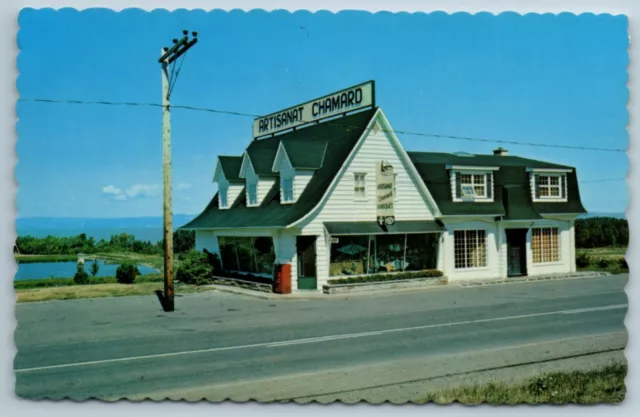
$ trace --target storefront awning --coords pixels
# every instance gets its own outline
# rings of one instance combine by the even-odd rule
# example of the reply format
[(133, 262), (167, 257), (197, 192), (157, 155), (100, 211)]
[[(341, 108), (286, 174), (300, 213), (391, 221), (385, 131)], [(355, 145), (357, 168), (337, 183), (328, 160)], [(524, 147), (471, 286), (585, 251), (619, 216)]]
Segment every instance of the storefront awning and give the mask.
[(445, 230), (441, 223), (434, 221), (429, 221), (414, 220), (410, 221), (397, 221), (392, 225), (380, 226), (376, 221), (364, 222), (325, 222), (324, 224), (327, 231), (330, 235), (362, 235), (377, 234), (432, 233), (441, 232)]

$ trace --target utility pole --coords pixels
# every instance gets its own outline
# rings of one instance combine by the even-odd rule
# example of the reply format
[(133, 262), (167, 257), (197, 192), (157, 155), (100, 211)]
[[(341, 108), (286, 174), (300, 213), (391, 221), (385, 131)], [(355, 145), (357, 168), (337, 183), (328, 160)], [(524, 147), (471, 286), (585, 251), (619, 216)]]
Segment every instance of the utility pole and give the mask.
[[(173, 233), (172, 200), (171, 157), (171, 119), (170, 96), (183, 62), (175, 73), (175, 61), (197, 42), (197, 32), (192, 32), (193, 39), (189, 40), (188, 31), (184, 30), (182, 40), (174, 39), (172, 48), (163, 47), (159, 61), (161, 65), (162, 87), (162, 107), (163, 135), (162, 139), (163, 161), (163, 241), (164, 263), (164, 293), (161, 299), (163, 309), (167, 312), (174, 311), (174, 288), (173, 277), (174, 273), (173, 256)], [(173, 64), (172, 69), (168, 68)]]

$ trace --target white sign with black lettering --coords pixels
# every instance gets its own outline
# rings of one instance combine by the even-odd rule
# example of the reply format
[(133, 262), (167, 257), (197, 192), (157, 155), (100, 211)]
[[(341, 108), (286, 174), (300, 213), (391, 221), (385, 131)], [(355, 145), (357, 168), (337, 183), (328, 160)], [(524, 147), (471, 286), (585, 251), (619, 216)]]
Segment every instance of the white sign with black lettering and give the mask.
[(348, 88), (308, 102), (265, 116), (255, 119), (253, 126), (253, 138), (268, 135), (333, 116), (371, 106), (375, 106), (375, 100), (374, 81), (368, 81), (368, 82)]
[(395, 179), (393, 168), (390, 164), (381, 161), (376, 163), (376, 200), (377, 208), (376, 210), (377, 220), (380, 225), (390, 225), (395, 223), (394, 203)]

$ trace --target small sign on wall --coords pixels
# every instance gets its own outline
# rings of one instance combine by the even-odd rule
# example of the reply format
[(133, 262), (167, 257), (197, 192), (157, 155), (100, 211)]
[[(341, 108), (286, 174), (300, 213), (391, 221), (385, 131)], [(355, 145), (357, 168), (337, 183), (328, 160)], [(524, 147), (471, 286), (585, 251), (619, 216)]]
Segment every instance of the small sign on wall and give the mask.
[(377, 220), (380, 225), (390, 225), (395, 223), (394, 200), (395, 178), (393, 166), (384, 161), (376, 162), (376, 212)]

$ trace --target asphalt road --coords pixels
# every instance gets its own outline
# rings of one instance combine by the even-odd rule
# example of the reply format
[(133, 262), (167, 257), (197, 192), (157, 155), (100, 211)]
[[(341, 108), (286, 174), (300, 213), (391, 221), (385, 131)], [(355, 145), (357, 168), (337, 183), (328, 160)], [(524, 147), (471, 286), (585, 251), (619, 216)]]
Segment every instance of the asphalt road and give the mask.
[(209, 392), (245, 398), (244, 384), (259, 381), (269, 390), (283, 378), (298, 377), (287, 382), (297, 387), (296, 396), (307, 395), (329, 383), (325, 377), (330, 374), (347, 389), (347, 380), (361, 388), (371, 380), (378, 384), (399, 376), (389, 370), (402, 366), (415, 371), (421, 366), (434, 370), (436, 358), (463, 358), (440, 364), (447, 373), (464, 361), (477, 367), (482, 359), (488, 364), (535, 362), (554, 355), (558, 356), (601, 351), (626, 343), (624, 321), (627, 308), (627, 297), (624, 291), (628, 275), (421, 291), (408, 293), (309, 300), (265, 300), (217, 292), (188, 295), (176, 298), (176, 312), (162, 312), (155, 296), (97, 299), (18, 304), (16, 310), (18, 325), (14, 337), (18, 352), (14, 362), (17, 395), (26, 398), (108, 399), (174, 395), (191, 392), (207, 396)]

